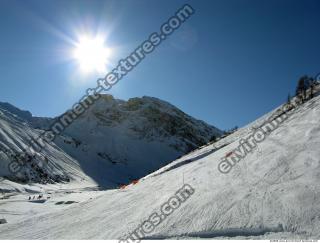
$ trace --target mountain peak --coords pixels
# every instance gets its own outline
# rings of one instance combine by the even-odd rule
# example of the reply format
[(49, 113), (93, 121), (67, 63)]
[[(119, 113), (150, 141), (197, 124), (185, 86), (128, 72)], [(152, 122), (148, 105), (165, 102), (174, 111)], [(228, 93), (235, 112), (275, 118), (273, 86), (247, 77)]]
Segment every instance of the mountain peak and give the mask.
[(23, 120), (28, 121), (32, 119), (32, 115), (31, 112), (23, 110), (20, 109), (14, 106), (7, 102), (0, 102), (0, 109), (10, 112), (13, 115)]

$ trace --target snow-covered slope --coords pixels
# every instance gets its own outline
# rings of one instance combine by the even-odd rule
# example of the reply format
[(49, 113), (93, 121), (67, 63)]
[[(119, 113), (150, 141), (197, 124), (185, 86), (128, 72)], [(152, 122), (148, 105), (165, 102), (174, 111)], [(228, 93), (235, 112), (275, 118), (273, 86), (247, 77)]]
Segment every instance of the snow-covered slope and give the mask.
[(14, 115), (15, 119), (25, 123), (27, 123), (34, 128), (41, 129), (48, 129), (53, 120), (52, 118), (41, 117), (37, 117), (33, 116), (31, 112), (22, 110), (16, 107), (9, 103), (5, 102), (0, 102), (0, 109), (4, 111), (9, 112), (13, 117)]
[(69, 154), (80, 162), (84, 172), (94, 179), (100, 185), (114, 187), (142, 177), (160, 168), (175, 159), (208, 142), (214, 136), (220, 136), (222, 132), (216, 128), (189, 116), (167, 102), (152, 97), (134, 98), (127, 101), (115, 99), (110, 95), (103, 95), (93, 106), (71, 124), (55, 142)]
[[(211, 144), (189, 154), (141, 180), (138, 184), (132, 185), (122, 190), (111, 190), (97, 193), (94, 197), (90, 191), (90, 199), (85, 197), (84, 194), (73, 190), (77, 203), (69, 206), (59, 206), (55, 204), (63, 199), (61, 195), (53, 194), (51, 199), (39, 207), (32, 206), (35, 213), (0, 226), (0, 239), (118, 239), (133, 231), (152, 214), (160, 211), (161, 206), (186, 182), (196, 190), (194, 194), (160, 224), (155, 227), (145, 238), (190, 238), (238, 237), (275, 239), (286, 238), (293, 239), (320, 238), (320, 95), (293, 110), (285, 121), (227, 174), (222, 174), (218, 169), (218, 164), (223, 157), (239, 145), (239, 140), (247, 136), (255, 129), (257, 124), (261, 124), (276, 112), (276, 110), (230, 136), (221, 140), (216, 144)], [(17, 205), (27, 205), (27, 202), (13, 198), (10, 204), (4, 202), (3, 208), (12, 208), (15, 200)], [(67, 201), (69, 196), (64, 196)]]
[[(54, 144), (47, 144), (43, 150), (39, 153), (35, 153), (34, 156), (28, 156), (28, 158), (19, 159), (18, 155), (22, 153), (23, 149), (28, 148), (31, 138), (39, 137), (40, 131), (30, 127), (28, 123), (23, 121), (17, 116), (6, 110), (0, 108), (0, 177), (4, 177), (13, 180), (17, 180), (21, 182), (25, 182), (29, 181), (42, 183), (65, 182), (72, 180), (81, 180), (81, 178), (87, 178), (83, 173), (78, 163)], [(20, 170), (15, 164), (9, 172), (9, 166), (12, 161), (15, 161), (23, 163)], [(11, 173), (16, 168), (18, 168), (17, 173)]]

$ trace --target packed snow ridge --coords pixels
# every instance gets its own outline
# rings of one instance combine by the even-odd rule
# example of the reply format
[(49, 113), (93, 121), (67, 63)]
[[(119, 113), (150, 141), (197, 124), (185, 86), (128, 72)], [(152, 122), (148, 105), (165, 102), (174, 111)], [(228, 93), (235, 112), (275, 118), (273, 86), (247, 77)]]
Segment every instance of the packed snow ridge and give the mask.
[[(66, 184), (30, 185), (24, 193), (6, 193), (1, 202), (1, 215), (9, 222), (0, 226), (0, 239), (119, 239), (136, 229), (155, 212), (159, 212), (161, 206), (186, 182), (196, 190), (191, 197), (143, 238), (150, 239), (220, 238), (253, 239), (305, 239), (320, 238), (320, 95), (289, 111), (291, 115), (273, 132), (227, 174), (222, 174), (218, 169), (218, 164), (227, 154), (238, 146), (241, 139), (246, 137), (278, 112), (278, 108), (252, 123), (215, 143), (211, 143), (187, 154), (142, 179), (136, 184), (132, 184), (123, 189), (98, 191), (93, 187), (84, 187), (85, 181), (74, 180)], [(42, 204), (31, 203), (26, 198), (41, 193), (50, 198)], [(71, 136), (76, 135), (75, 130), (85, 124), (86, 116), (67, 132)], [(112, 113), (106, 112), (103, 116), (103, 125)], [(119, 105), (119, 117), (123, 117), (122, 111), (129, 111)], [(95, 126), (88, 125), (88, 132)], [(139, 113), (144, 111), (139, 104)], [(89, 123), (96, 119), (90, 116)], [(119, 123), (126, 128), (128, 123)], [(116, 121), (113, 126), (121, 126)], [(150, 138), (144, 134), (143, 139)], [(85, 137), (76, 137), (80, 140)], [(116, 104), (121, 103), (115, 99)]]

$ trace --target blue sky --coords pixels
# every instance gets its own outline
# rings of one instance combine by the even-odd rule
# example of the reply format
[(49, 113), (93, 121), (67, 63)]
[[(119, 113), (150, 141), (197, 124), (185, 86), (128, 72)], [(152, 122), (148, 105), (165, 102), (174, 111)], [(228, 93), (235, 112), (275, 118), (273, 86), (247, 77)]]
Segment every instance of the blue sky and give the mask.
[(286, 100), (288, 92), (294, 93), (297, 79), (304, 74), (314, 75), (320, 71), (320, 37), (319, 24), (320, 0), (267, 0), (201, 0), (191, 1), (169, 0), (118, 0), (114, 1), (34, 0), (0, 0), (0, 65), (1, 79), (0, 100), (9, 102), (38, 116), (55, 116), (70, 108), (84, 93), (86, 88), (95, 87), (96, 79), (102, 76), (96, 73), (85, 74), (80, 71), (75, 60), (68, 58), (79, 33), (85, 33), (94, 35), (98, 32), (104, 32), (108, 36), (106, 43), (113, 51), (109, 68), (115, 67), (119, 59), (127, 56), (153, 32), (158, 31), (160, 26), (184, 4), (188, 3), (197, 11), (189, 20), (112, 89), (110, 93), (117, 98), (124, 99), (145, 95), (157, 97), (170, 102), (190, 115), (223, 129), (244, 125), (269, 111)]

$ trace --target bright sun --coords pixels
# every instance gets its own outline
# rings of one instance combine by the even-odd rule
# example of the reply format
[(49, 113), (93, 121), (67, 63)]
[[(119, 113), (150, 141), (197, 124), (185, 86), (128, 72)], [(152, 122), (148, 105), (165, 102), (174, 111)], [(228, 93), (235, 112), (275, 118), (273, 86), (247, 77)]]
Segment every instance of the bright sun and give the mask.
[(82, 36), (79, 40), (73, 53), (74, 57), (79, 63), (81, 70), (86, 72), (90, 72), (94, 71), (99, 72), (106, 72), (106, 66), (108, 62), (108, 58), (110, 57), (111, 51), (110, 49), (105, 47), (103, 39), (98, 37), (91, 38), (87, 36)]

